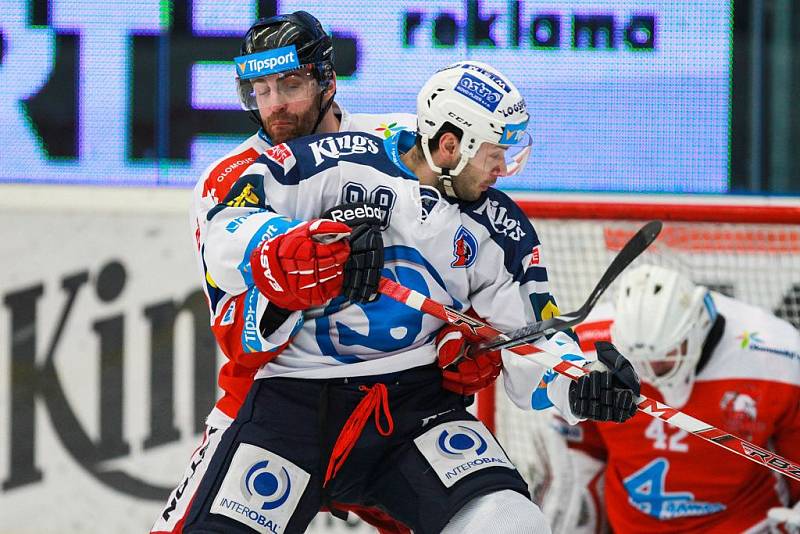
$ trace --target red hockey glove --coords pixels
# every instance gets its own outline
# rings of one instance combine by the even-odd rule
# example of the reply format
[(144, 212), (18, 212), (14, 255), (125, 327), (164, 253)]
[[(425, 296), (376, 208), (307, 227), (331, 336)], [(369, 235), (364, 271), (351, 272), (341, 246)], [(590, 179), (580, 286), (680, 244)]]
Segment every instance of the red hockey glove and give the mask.
[(360, 202), (343, 204), (334, 207), (321, 214), (324, 218), (346, 223), (352, 230), (349, 240), (351, 249), (349, 257), (344, 269), (343, 295), (352, 302), (363, 303), (373, 302), (379, 298), (378, 288), (384, 263), (384, 246), (381, 231), (383, 210), (378, 205)]
[(443, 385), (444, 389), (463, 395), (471, 395), (494, 382), (502, 368), (502, 362), (501, 355), (499, 350), (483, 352), (472, 356), (465, 356), (470, 343), (480, 341), (479, 337), (463, 333), (458, 327), (452, 325), (445, 325), (438, 334), (436, 340), (439, 367), (443, 370)]
[(254, 282), (259, 291), (278, 307), (290, 310), (302, 310), (322, 305), (341, 293), (343, 281), (343, 267), (349, 256), (350, 246), (344, 238), (350, 234), (350, 228), (345, 224), (322, 219), (317, 219), (303, 224), (286, 233), (265, 241), (255, 248), (250, 258)]

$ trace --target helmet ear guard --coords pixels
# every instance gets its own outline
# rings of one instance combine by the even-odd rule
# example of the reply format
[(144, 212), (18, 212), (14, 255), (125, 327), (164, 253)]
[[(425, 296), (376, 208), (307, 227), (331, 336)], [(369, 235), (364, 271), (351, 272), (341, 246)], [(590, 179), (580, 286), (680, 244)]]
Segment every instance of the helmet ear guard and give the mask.
[(615, 306), (615, 315), (611, 330), (612, 340), (633, 364), (643, 379), (658, 389), (668, 403), (679, 408), (687, 402), (694, 382), (696, 367), (701, 355), (704, 342), (716, 318), (716, 313), (711, 296), (707, 288), (696, 285), (676, 271), (653, 265), (642, 265), (625, 274), (621, 280)]

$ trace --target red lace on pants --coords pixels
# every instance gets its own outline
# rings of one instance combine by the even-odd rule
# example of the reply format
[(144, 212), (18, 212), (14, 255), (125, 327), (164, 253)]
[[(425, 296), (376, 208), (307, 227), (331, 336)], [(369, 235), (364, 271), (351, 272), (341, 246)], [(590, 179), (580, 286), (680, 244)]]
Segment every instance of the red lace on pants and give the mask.
[[(365, 426), (371, 414), (374, 414), (375, 427), (382, 436), (390, 436), (393, 431), (393, 422), (388, 403), (388, 391), (385, 385), (380, 382), (371, 387), (361, 385), (358, 390), (367, 392), (346, 421), (335, 443), (327, 468), (323, 488), (336, 475), (355, 445)], [(386, 429), (382, 428), (380, 421), (382, 411), (388, 424)]]

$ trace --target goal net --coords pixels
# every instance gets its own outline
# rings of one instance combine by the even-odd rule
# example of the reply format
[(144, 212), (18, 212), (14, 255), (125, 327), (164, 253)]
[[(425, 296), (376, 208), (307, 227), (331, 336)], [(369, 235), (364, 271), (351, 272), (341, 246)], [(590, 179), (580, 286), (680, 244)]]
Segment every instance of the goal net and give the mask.
[[(543, 246), (543, 258), (549, 274), (552, 292), (562, 312), (575, 310), (583, 303), (617, 252), (644, 222), (655, 219), (662, 220), (665, 225), (657, 240), (634, 264), (653, 263), (679, 270), (696, 282), (720, 292), (764, 308), (800, 328), (800, 206), (799, 202), (755, 199), (733, 203), (730, 199), (690, 201), (676, 197), (655, 202), (646, 197), (608, 196), (602, 201), (581, 200), (557, 201), (550, 196), (520, 197), (515, 198), (531, 219)], [(559, 437), (554, 435), (549, 414), (519, 410), (506, 399), (502, 384), (480, 393), (478, 400), (478, 415), (493, 429), (511, 458), (528, 481), (536, 502), (545, 492), (569, 494), (570, 467), (559, 452)], [(614, 299), (616, 284), (608, 289), (602, 300)]]

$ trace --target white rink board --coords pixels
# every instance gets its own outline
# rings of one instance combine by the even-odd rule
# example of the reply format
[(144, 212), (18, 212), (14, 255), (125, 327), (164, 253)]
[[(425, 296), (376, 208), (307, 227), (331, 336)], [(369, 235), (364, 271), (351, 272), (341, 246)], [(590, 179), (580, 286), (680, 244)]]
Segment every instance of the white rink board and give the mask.
[[(198, 304), (199, 276), (193, 261), (188, 216), (190, 190), (89, 189), (84, 188), (0, 186), (0, 299), (0, 510), (0, 533), (146, 533), (164, 502), (155, 490), (168, 491), (177, 484), (200, 437), (193, 429), (195, 419), (203, 420), (216, 393), (216, 386), (205, 388), (207, 404), (195, 414), (193, 389), (196, 353), (191, 313), (181, 311), (172, 327), (153, 332), (148, 316), (156, 317), (173, 302), (180, 304), (193, 295)], [(156, 420), (172, 431), (152, 430), (150, 371), (154, 358), (163, 363), (170, 345), (174, 347), (173, 402), (158, 404)], [(362, 525), (349, 525), (326, 514), (318, 517), (309, 533), (365, 533), (374, 531)], [(62, 287), (67, 283), (75, 299), (65, 316), (63, 330), (52, 351), (53, 373), (43, 372), (48, 351), (71, 294)], [(108, 368), (105, 391), (99, 385), (103, 360)], [(122, 350), (115, 350), (112, 333), (122, 331)], [(155, 384), (159, 391), (171, 391), (162, 374)], [(35, 372), (21, 363), (35, 355)], [(45, 386), (32, 390), (36, 375)], [(174, 343), (167, 343), (166, 331), (174, 333)]]

